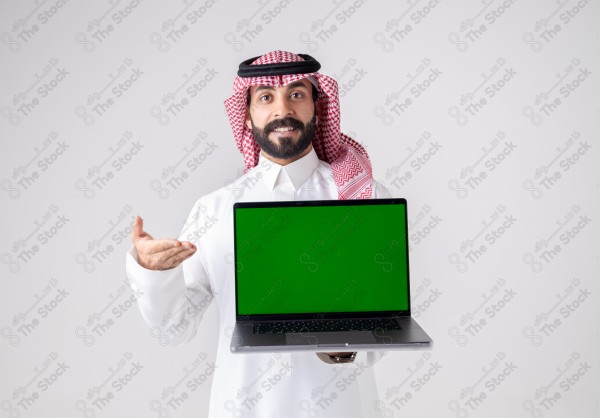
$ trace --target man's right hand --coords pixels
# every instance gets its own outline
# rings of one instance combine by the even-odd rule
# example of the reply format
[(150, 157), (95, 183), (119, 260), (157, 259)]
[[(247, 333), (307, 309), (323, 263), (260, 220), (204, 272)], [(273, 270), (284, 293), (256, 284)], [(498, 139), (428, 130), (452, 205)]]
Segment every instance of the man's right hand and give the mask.
[(166, 239), (156, 240), (149, 234), (143, 230), (143, 221), (140, 216), (136, 216), (132, 227), (131, 238), (138, 254), (138, 264), (143, 267), (150, 270), (165, 270), (175, 268), (185, 260), (193, 255), (196, 251), (196, 246), (190, 242), (173, 239)]

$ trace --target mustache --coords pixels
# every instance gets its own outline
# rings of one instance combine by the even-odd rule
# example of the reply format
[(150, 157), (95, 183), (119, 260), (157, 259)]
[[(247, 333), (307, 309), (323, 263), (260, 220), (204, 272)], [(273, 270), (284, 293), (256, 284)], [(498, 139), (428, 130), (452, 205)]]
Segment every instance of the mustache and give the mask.
[(266, 135), (273, 131), (280, 128), (293, 128), (303, 130), (305, 125), (300, 121), (290, 117), (286, 117), (288, 118), (277, 119), (267, 124), (263, 130)]

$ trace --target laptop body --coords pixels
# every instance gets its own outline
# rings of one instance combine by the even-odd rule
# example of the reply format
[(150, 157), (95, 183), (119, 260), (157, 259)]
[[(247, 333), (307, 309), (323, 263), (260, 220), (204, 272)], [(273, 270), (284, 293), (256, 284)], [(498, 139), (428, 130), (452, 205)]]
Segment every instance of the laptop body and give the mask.
[(311, 351), (342, 352), (368, 350), (430, 349), (433, 341), (411, 316), (410, 297), (406, 200), (401, 198), (382, 199), (257, 202), (237, 202), (233, 206), (236, 309), (236, 322), (231, 342), (231, 352), (272, 352)]

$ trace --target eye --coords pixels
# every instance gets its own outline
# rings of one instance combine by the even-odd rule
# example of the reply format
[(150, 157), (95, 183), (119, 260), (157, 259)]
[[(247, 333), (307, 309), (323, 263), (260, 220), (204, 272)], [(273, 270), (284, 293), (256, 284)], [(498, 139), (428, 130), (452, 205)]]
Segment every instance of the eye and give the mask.
[(267, 99), (270, 97), (270, 94), (264, 94), (258, 97), (260, 98), (257, 100), (262, 101), (266, 101), (262, 99), (268, 98)]
[(295, 92), (291, 94), (291, 96), (295, 96), (297, 98), (302, 98), (304, 97), (303, 93), (299, 92)]

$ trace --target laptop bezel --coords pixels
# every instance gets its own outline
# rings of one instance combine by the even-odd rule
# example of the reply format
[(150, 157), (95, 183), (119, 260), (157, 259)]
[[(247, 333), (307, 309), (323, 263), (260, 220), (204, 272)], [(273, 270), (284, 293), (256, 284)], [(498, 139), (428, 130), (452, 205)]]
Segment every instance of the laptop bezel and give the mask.
[[(382, 198), (377, 199), (335, 200), (307, 200), (285, 201), (235, 202), (233, 208), (234, 259), (235, 283), (235, 298), (236, 322), (281, 321), (289, 320), (332, 319), (375, 318), (399, 318), (411, 316), (411, 305), (408, 226), (408, 212), (406, 198)], [(406, 263), (406, 269), (408, 300), (408, 306), (407, 310), (355, 312), (338, 312), (306, 313), (266, 314), (238, 315), (238, 271), (236, 267), (238, 263), (237, 244), (237, 227), (236, 210), (250, 208), (268, 208), (300, 206), (304, 207), (317, 206), (344, 206), (367, 205), (391, 205), (396, 205), (400, 204), (405, 206), (404, 216)]]

